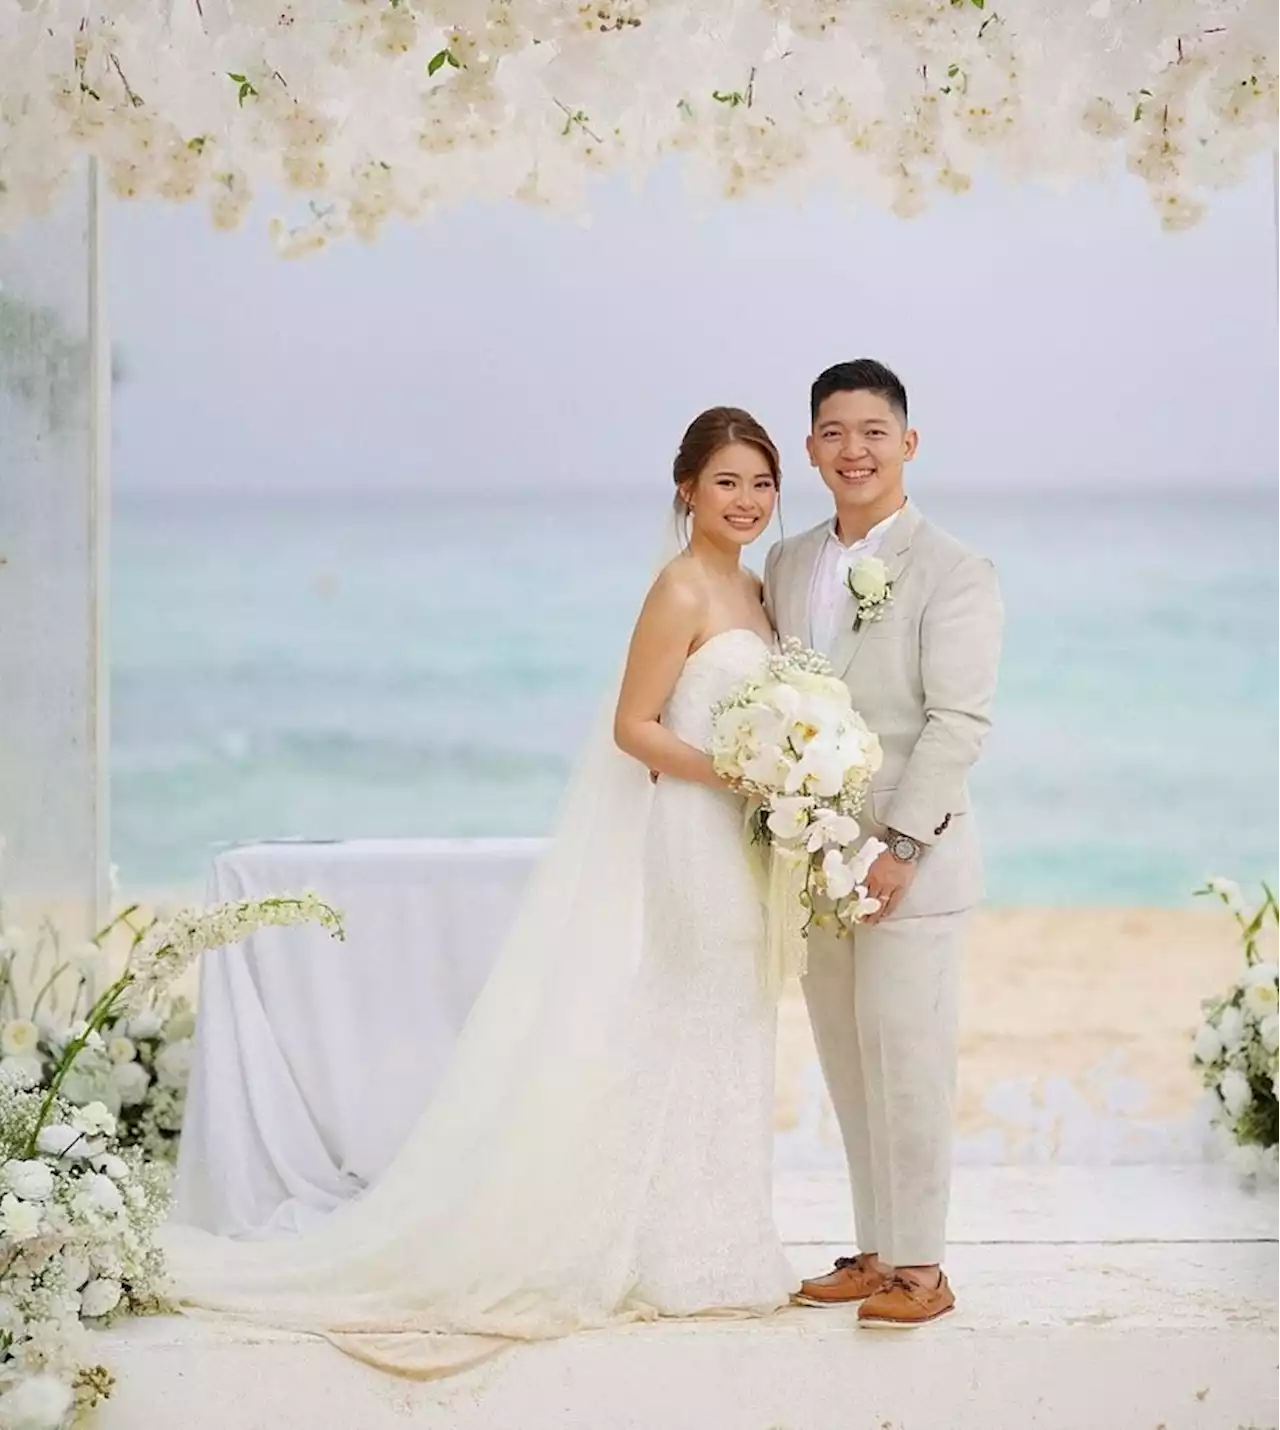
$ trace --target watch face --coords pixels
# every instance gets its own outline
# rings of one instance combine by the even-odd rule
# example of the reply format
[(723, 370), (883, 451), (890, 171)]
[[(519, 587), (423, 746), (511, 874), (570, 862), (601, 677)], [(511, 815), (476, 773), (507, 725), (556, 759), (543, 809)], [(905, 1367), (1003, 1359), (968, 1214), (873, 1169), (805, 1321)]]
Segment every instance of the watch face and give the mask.
[(916, 845), (914, 841), (905, 837), (899, 837), (892, 842), (891, 850), (896, 857), (904, 860), (912, 858), (916, 852)]

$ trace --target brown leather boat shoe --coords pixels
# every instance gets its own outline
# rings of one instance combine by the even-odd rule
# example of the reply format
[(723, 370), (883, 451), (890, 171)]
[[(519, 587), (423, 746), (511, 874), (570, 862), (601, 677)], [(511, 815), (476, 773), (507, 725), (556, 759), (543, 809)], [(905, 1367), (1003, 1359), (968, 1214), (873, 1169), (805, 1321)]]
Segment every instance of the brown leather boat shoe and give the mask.
[(935, 1287), (926, 1286), (899, 1274), (893, 1276), (884, 1287), (867, 1298), (858, 1309), (858, 1326), (897, 1328), (911, 1328), (932, 1322), (955, 1308), (955, 1297), (944, 1274), (940, 1274), (939, 1284)]
[(823, 1307), (844, 1305), (862, 1301), (889, 1284), (889, 1275), (877, 1268), (875, 1257), (861, 1254), (851, 1258), (839, 1257), (832, 1272), (820, 1277), (803, 1281), (800, 1290), (791, 1299), (801, 1305)]

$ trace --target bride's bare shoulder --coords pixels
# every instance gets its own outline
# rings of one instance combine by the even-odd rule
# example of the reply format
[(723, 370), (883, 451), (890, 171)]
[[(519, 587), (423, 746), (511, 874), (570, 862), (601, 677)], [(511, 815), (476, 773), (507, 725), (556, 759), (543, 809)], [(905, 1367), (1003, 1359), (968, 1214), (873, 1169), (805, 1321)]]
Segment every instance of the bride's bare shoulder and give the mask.
[(646, 609), (655, 608), (666, 612), (698, 615), (705, 611), (708, 601), (706, 578), (695, 563), (682, 554), (675, 557), (659, 572), (650, 589), (645, 603)]

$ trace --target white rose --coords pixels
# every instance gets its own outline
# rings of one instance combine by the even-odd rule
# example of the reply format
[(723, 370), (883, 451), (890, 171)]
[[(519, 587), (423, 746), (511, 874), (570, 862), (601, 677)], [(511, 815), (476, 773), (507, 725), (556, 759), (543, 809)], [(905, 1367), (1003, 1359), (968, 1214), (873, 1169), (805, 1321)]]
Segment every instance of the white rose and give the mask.
[(126, 1064), (135, 1060), (137, 1053), (136, 1045), (128, 1036), (118, 1035), (110, 1039), (107, 1044), (106, 1051), (108, 1059), (115, 1065)]
[(169, 1042), (177, 1042), (193, 1037), (196, 1024), (196, 1016), (194, 1010), (184, 1002), (176, 1006), (163, 1027), (164, 1038)]
[(51, 1196), (54, 1188), (53, 1171), (47, 1163), (39, 1159), (21, 1160), (15, 1159), (5, 1163), (0, 1172), (0, 1181), (18, 1197), (27, 1201), (42, 1201)]
[(1252, 1102), (1252, 1091), (1248, 1079), (1236, 1069), (1230, 1068), (1224, 1072), (1219, 1088), (1222, 1100), (1233, 1120), (1238, 1120)]
[(127, 1028), (127, 1032), (130, 1037), (137, 1040), (151, 1039), (159, 1036), (163, 1027), (163, 1021), (156, 1011), (147, 1009), (141, 1012), (129, 1021)]
[(110, 1176), (100, 1172), (92, 1172), (81, 1179), (81, 1191), (86, 1193), (96, 1209), (108, 1214), (114, 1215), (124, 1211), (124, 1203), (120, 1190)]
[(89, 1136), (113, 1136), (116, 1131), (116, 1118), (101, 1101), (94, 1101), (76, 1109), (71, 1118), (71, 1126)]
[(118, 1182), (127, 1178), (130, 1173), (129, 1165), (124, 1159), (114, 1154), (107, 1153), (94, 1160), (97, 1170)]
[(86, 1158), (90, 1153), (86, 1140), (80, 1131), (66, 1124), (50, 1124), (41, 1129), (37, 1142), (38, 1149), (47, 1155), (72, 1159)]
[(9, 1057), (29, 1057), (38, 1051), (40, 1035), (37, 1025), (29, 1019), (14, 1019), (5, 1023), (0, 1031), (0, 1052)]
[(1260, 982), (1251, 984), (1245, 991), (1244, 1004), (1247, 1010), (1259, 1024), (1266, 1017), (1276, 1014), (1280, 1007), (1280, 990), (1274, 982)]
[(122, 1106), (136, 1106), (145, 1100), (151, 1081), (149, 1071), (137, 1061), (131, 1063), (117, 1064), (112, 1068), (111, 1077)]
[(1201, 1025), (1196, 1034), (1193, 1045), (1194, 1057), (1200, 1062), (1207, 1065), (1213, 1063), (1221, 1056), (1223, 1048), (1221, 1039), (1217, 1031), (1211, 1023), (1206, 1022)]
[(22, 1242), (36, 1237), (40, 1232), (41, 1208), (37, 1204), (24, 1201), (12, 1193), (6, 1193), (0, 1200), (0, 1234), (15, 1241)]
[(72, 1291), (78, 1291), (90, 1279), (91, 1269), (88, 1257), (78, 1248), (70, 1247), (61, 1254), (63, 1278), (67, 1287)]
[(119, 1283), (113, 1280), (97, 1279), (88, 1283), (81, 1294), (81, 1311), (86, 1318), (95, 1319), (106, 1315), (119, 1304), (122, 1294), (122, 1289)]
[(192, 1062), (194, 1046), (190, 1038), (168, 1045), (159, 1052), (155, 1060), (155, 1070), (158, 1081), (163, 1085), (180, 1090), (187, 1086)]
[(38, 1086), (43, 1079), (43, 1066), (39, 1057), (6, 1057), (0, 1060), (0, 1075), (9, 1086), (21, 1089), (26, 1089)]
[(884, 562), (874, 557), (866, 557), (856, 562), (849, 575), (849, 585), (854, 594), (862, 600), (878, 602), (884, 598), (888, 588), (888, 572)]
[(72, 1407), (74, 1397), (71, 1388), (49, 1373), (25, 1376), (14, 1388), (0, 1398), (0, 1424), (7, 1430), (55, 1430), (64, 1423)]
[(1223, 1046), (1228, 1052), (1233, 1051), (1239, 1047), (1244, 1033), (1244, 1018), (1238, 1007), (1229, 1004), (1220, 1013), (1217, 1026)]
[(1259, 1035), (1266, 1050), (1274, 1055), (1280, 1047), (1280, 1015), (1273, 1013), (1262, 1018), (1259, 1025)]

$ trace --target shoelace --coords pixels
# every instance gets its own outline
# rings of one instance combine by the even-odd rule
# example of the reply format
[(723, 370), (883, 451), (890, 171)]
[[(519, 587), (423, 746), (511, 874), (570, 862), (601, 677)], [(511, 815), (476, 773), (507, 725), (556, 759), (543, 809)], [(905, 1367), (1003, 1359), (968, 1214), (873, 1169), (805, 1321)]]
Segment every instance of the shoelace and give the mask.
[(909, 1299), (919, 1304), (925, 1304), (929, 1296), (941, 1289), (941, 1281), (934, 1287), (928, 1287), (896, 1273), (890, 1280), (885, 1289), (888, 1292), (898, 1289), (902, 1290)]

